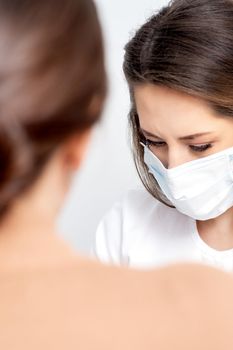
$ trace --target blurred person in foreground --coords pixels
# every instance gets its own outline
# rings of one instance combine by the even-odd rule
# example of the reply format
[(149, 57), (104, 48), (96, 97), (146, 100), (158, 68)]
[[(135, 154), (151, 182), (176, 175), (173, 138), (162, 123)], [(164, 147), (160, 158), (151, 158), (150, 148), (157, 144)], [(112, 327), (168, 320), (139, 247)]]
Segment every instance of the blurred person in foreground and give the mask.
[(231, 349), (233, 344), (231, 333), (233, 321), (233, 281), (231, 276), (217, 270), (196, 265), (177, 265), (152, 271), (139, 271), (103, 265), (79, 256), (62, 242), (56, 233), (56, 219), (70, 185), (73, 174), (79, 167), (87, 146), (92, 126), (99, 120), (106, 92), (106, 85), (101, 34), (95, 8), (91, 0), (0, 0), (0, 163), (0, 216), (0, 348), (5, 350), (48, 349), (109, 349)]

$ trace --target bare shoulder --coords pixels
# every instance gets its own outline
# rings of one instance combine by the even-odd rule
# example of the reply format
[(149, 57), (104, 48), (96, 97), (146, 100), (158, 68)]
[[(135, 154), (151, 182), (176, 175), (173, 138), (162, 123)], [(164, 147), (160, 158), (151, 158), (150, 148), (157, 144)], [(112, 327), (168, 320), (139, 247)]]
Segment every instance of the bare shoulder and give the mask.
[(120, 268), (112, 266), (104, 266), (94, 262), (89, 264), (89, 273), (85, 274), (86, 285), (88, 293), (83, 294), (83, 301), (91, 310), (95, 310), (96, 315), (101, 315), (102, 322), (98, 322), (99, 331), (104, 333), (107, 327), (108, 333), (115, 337), (119, 337), (115, 332), (122, 334), (122, 338), (119, 342), (119, 349), (123, 349), (127, 337), (128, 349), (152, 349), (156, 346), (160, 349), (187, 349), (187, 343), (189, 349), (230, 349), (233, 345), (232, 333), (233, 321), (233, 277), (229, 274), (213, 268), (196, 264), (178, 264), (158, 269), (145, 271), (139, 271), (135, 269)]
[[(104, 317), (110, 319), (109, 311), (115, 315), (115, 327), (123, 333), (127, 330), (127, 339), (130, 339), (130, 345), (134, 344), (134, 349), (154, 349), (155, 345), (159, 349), (215, 349), (229, 349), (233, 347), (232, 331), (233, 323), (233, 277), (229, 274), (213, 268), (196, 264), (177, 264), (175, 265), (153, 270), (143, 271), (107, 267), (95, 266), (99, 272), (102, 287), (98, 284), (99, 293)], [(113, 330), (109, 324), (109, 334)]]
[[(176, 265), (149, 271), (142, 271), (105, 265), (84, 258), (71, 261), (65, 265), (52, 269), (32, 271), (24, 271), (1, 276), (0, 302), (1, 306), (0, 325), (2, 332), (0, 340), (1, 348), (8, 349), (4, 344), (14, 341), (18, 349), (45, 348), (49, 345), (58, 349), (95, 349), (138, 350), (144, 349), (151, 350), (157, 348), (162, 350), (175, 349), (179, 350), (194, 349), (204, 350), (231, 349), (233, 345), (232, 335), (233, 315), (233, 281), (231, 276), (215, 269), (197, 265)], [(48, 334), (57, 336), (51, 336), (48, 340)], [(24, 343), (27, 338), (27, 347)]]

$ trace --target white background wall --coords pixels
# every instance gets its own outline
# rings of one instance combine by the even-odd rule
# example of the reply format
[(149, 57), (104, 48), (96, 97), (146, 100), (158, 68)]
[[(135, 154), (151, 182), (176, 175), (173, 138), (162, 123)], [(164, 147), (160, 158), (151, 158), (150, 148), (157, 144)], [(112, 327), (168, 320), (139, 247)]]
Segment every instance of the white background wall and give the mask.
[(122, 71), (122, 65), (124, 52), (123, 48), (134, 32), (150, 16), (162, 6), (167, 4), (168, 0), (96, 0), (99, 15), (103, 30), (106, 55), (106, 63), (109, 80), (109, 92), (101, 124), (94, 129), (92, 140), (84, 162), (74, 181), (58, 223), (61, 235), (79, 251), (88, 254), (93, 243), (96, 227), (100, 219), (116, 200), (122, 196), (128, 189), (141, 186), (134, 168), (129, 146), (127, 123), (127, 115), (129, 108), (128, 92)]

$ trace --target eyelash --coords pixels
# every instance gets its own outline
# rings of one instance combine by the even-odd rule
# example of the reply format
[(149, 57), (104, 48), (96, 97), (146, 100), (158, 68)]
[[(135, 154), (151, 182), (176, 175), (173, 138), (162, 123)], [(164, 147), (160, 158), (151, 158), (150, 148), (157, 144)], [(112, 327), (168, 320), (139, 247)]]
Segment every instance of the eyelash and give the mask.
[[(212, 147), (212, 144), (208, 143), (209, 144), (205, 144), (198, 146), (191, 145), (189, 146), (192, 151), (197, 152), (203, 152)], [(158, 142), (147, 139), (145, 139), (144, 142), (147, 146), (154, 146), (160, 148), (158, 147), (162, 147), (166, 145), (165, 142)]]

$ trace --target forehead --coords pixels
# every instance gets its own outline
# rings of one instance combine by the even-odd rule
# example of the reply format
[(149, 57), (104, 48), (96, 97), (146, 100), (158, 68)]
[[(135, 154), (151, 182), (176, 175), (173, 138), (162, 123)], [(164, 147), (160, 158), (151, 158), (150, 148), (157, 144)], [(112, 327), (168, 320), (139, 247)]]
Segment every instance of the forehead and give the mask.
[(188, 134), (191, 128), (195, 129), (194, 132), (200, 132), (200, 126), (204, 131), (211, 126), (217, 126), (226, 118), (219, 118), (204, 100), (169, 88), (150, 84), (143, 84), (135, 87), (134, 92), (135, 101), (141, 127), (152, 129), (155, 127), (162, 130), (164, 128), (173, 130), (182, 129), (187, 129)]
[(213, 116), (214, 112), (210, 108), (205, 101), (199, 98), (177, 91), (166, 87), (149, 84), (135, 85), (134, 94), (137, 108), (142, 111), (150, 113), (150, 112), (154, 111), (160, 114), (166, 114), (167, 111), (179, 112), (181, 114), (194, 111), (204, 113)]

